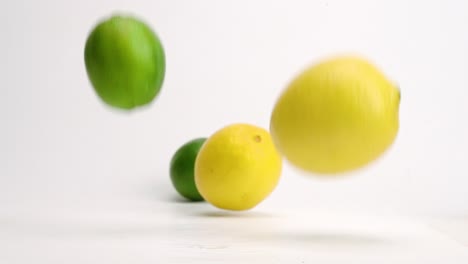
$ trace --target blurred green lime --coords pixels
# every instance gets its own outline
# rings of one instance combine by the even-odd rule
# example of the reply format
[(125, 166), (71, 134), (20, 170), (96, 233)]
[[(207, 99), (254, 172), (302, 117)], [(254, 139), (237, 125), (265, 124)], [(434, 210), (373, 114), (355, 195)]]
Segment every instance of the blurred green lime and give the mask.
[(188, 199), (194, 201), (199, 201), (204, 200), (196, 188), (194, 176), (194, 171), (195, 161), (199, 151), (203, 144), (206, 140), (206, 138), (197, 138), (188, 142), (183, 145), (176, 151), (171, 160), (170, 169), (170, 175), (172, 183), (175, 188), (179, 194)]
[(111, 106), (123, 109), (131, 109), (148, 104), (154, 99), (159, 92), (164, 79), (165, 69), (165, 56), (163, 47), (157, 36), (148, 25), (134, 17), (118, 15), (114, 15), (98, 23), (89, 35), (85, 45), (84, 57), (88, 77), (99, 97), (106, 103)]

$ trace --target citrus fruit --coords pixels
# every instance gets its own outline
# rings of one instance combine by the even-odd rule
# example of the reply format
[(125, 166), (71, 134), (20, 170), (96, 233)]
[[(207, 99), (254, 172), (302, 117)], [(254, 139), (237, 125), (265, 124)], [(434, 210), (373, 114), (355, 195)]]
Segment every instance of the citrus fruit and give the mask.
[(88, 36), (85, 46), (84, 58), (88, 77), (98, 96), (107, 104), (114, 107), (124, 109), (131, 109), (150, 103), (158, 94), (163, 82), (165, 71), (165, 55), (161, 42), (148, 25), (132, 16), (113, 15), (109, 18), (99, 22)]
[(202, 196), (201, 196), (196, 187), (194, 177), (194, 171), (195, 161), (199, 151), (204, 142), (205, 142), (206, 138), (196, 138), (186, 143), (179, 148), (174, 154), (171, 160), (170, 167), (170, 175), (171, 181), (174, 187), (179, 194), (188, 199), (194, 201), (199, 201), (203, 200)]
[(379, 157), (393, 142), (396, 137), (399, 126), (399, 111), (400, 93), (398, 88), (373, 64), (360, 56), (350, 56), (346, 55), (329, 58), (309, 67), (294, 79), (281, 95), (275, 105), (271, 116), (270, 129), (274, 142), (281, 153), (294, 165), (306, 171), (321, 174), (333, 174), (350, 171), (364, 166)]
[(247, 124), (232, 124), (219, 130), (209, 137), (199, 152), (195, 165), (195, 180), (197, 188), (206, 201), (219, 208), (229, 210), (245, 210), (253, 208), (268, 196), (274, 189), (279, 181), (282, 165), (282, 160), (272, 141), (270, 134), (263, 128)]

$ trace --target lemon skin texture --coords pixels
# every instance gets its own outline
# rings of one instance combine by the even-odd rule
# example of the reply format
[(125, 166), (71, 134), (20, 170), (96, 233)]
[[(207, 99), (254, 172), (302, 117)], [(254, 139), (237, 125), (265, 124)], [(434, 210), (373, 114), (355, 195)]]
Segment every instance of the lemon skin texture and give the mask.
[(351, 171), (363, 167), (379, 157), (394, 141), (397, 135), (399, 127), (399, 113), (400, 91), (378, 68), (368, 61), (358, 56), (337, 56), (322, 61), (308, 68), (296, 77), (283, 92), (276, 103), (272, 112), (270, 124), (270, 131), (276, 146), (289, 162), (305, 171), (318, 174), (337, 174)]
[(247, 210), (253, 208), (266, 198), (276, 187), (280, 177), (282, 166), (282, 159), (274, 144), (268, 131), (262, 128), (248, 124), (233, 124), (220, 129), (208, 138), (198, 154), (195, 165), (195, 180), (197, 188), (206, 201), (219, 208), (229, 210)]

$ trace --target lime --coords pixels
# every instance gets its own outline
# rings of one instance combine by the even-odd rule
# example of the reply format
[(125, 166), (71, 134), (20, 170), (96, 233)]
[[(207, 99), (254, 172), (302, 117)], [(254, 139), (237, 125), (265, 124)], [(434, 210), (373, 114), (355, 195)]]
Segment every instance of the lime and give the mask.
[(282, 159), (275, 147), (268, 131), (259, 127), (247, 124), (232, 124), (219, 130), (209, 137), (199, 152), (195, 165), (195, 179), (196, 185), (202, 196), (210, 203), (219, 208), (229, 210), (245, 210), (253, 208), (267, 197), (274, 189), (279, 181), (282, 165)]
[(170, 166), (170, 175), (172, 183), (177, 192), (184, 197), (190, 200), (195, 201), (199, 201), (203, 200), (203, 198), (198, 191), (195, 184), (194, 175), (194, 171), (195, 161), (198, 153), (206, 138), (198, 138), (190, 141), (181, 146), (175, 153), (172, 158)]
[(336, 56), (311, 66), (294, 79), (285, 90), (276, 103), (271, 116), (270, 131), (276, 145), (282, 154), (293, 164), (306, 171), (325, 174), (334, 174), (348, 171), (363, 167), (380, 156), (395, 140), (399, 126), (399, 111), (400, 93), (398, 88), (374, 65), (365, 59), (357, 56)]
[(84, 58), (88, 77), (98, 96), (107, 104), (114, 107), (124, 109), (131, 109), (148, 104), (154, 99), (159, 92), (163, 82), (165, 71), (165, 55), (161, 42), (153, 31), (143, 22), (134, 17), (118, 15), (114, 15), (97, 24), (88, 36), (85, 46)]

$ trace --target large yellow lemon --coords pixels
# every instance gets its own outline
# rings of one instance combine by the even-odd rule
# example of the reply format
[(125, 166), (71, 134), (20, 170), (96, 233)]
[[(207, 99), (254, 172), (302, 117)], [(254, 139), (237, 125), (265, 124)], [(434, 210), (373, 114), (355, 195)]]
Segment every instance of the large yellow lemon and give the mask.
[(220, 129), (206, 140), (199, 152), (195, 162), (195, 181), (197, 189), (206, 201), (219, 208), (229, 210), (245, 210), (253, 208), (267, 197), (274, 189), (279, 181), (282, 165), (282, 159), (275, 147), (268, 131), (259, 127), (247, 124), (233, 124)]
[(293, 80), (278, 99), (272, 113), (270, 127), (270, 131), (274, 141), (280, 152), (294, 165), (306, 171), (325, 174), (347, 172), (364, 166), (379, 157), (392, 143), (396, 137), (399, 126), (399, 111), (400, 93), (398, 88), (374, 65), (368, 61), (358, 56), (337, 56), (323, 61), (308, 68)]

